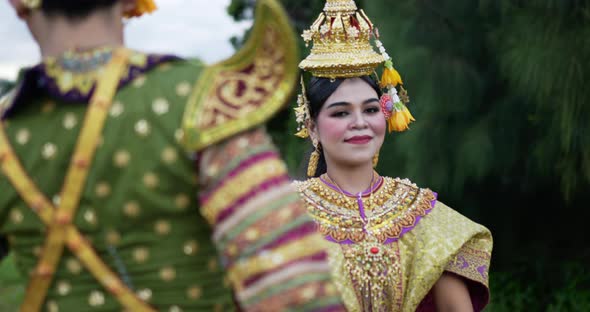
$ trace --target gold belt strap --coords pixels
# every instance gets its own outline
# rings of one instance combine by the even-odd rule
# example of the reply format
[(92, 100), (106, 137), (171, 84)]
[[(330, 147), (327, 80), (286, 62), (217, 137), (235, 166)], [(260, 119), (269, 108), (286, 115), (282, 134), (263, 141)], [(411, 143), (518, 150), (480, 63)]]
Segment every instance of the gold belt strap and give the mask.
[(1, 169), (26, 203), (33, 209), (48, 228), (48, 232), (44, 247), (37, 266), (30, 279), (21, 310), (23, 312), (35, 312), (40, 311), (63, 251), (64, 243), (89, 271), (107, 290), (113, 294), (124, 307), (133, 311), (155, 311), (146, 303), (139, 299), (101, 259), (72, 223), (89, 171), (107, 115), (129, 57), (127, 49), (118, 49), (113, 52), (112, 59), (107, 66), (104, 73), (97, 82), (96, 89), (90, 101), (83, 126), (61, 191), (61, 203), (57, 209), (53, 205), (28, 176), (15, 155), (0, 121), (0, 159)]

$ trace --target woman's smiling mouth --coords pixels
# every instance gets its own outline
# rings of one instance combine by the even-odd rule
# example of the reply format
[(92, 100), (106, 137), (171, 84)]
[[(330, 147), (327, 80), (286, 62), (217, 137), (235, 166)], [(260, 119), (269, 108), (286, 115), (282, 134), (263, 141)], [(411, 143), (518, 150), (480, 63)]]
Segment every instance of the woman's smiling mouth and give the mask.
[(372, 137), (367, 135), (363, 135), (365, 136), (356, 136), (343, 140), (347, 143), (354, 144), (365, 144), (372, 140)]

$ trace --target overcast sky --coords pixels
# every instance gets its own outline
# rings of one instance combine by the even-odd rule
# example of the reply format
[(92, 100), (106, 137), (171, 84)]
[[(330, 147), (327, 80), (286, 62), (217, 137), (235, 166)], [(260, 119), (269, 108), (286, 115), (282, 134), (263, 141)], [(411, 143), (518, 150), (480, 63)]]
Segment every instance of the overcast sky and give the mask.
[[(228, 39), (235, 35), (241, 35), (246, 28), (250, 26), (251, 22), (235, 23), (225, 11), (231, 0), (155, 0), (160, 9), (150, 15), (129, 21), (125, 29), (127, 45), (132, 48), (148, 52), (165, 53), (172, 53), (185, 57), (198, 57), (207, 62), (212, 63), (226, 58), (232, 55), (233, 49)], [(40, 56), (38, 49), (28, 32), (25, 24), (17, 18), (7, 0), (0, 0), (0, 36), (1, 40), (0, 59), (0, 79), (14, 79), (19, 68), (23, 66), (38, 63)]]

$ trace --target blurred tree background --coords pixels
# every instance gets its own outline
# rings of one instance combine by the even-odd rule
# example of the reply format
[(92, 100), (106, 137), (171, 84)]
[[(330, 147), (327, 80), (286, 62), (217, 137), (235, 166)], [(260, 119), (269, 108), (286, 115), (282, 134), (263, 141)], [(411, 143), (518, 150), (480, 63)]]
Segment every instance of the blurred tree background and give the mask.
[(13, 82), (1, 79), (0, 80), (0, 96), (1, 96), (7, 92), (12, 88), (13, 88), (14, 84)]
[[(356, 0), (380, 31), (382, 40), (403, 78), (412, 100), (410, 108), (417, 120), (408, 132), (389, 135), (380, 154), (379, 172), (385, 175), (407, 177), (418, 184), (438, 191), (441, 200), (465, 215), (491, 229), (495, 241), (491, 272), (492, 302), (486, 311), (590, 311), (590, 247), (588, 243), (590, 212), (590, 89), (584, 85), (590, 80), (590, 0)], [(296, 127), (291, 110), (285, 110), (269, 126), (293, 173), (300, 178), (309, 147), (293, 135)], [(309, 26), (323, 8), (324, 0), (282, 0), (299, 34)], [(233, 0), (228, 10), (236, 20), (251, 19), (255, 0)], [(239, 46), (244, 38), (233, 38), (234, 45)], [(309, 53), (301, 41), (302, 56)]]

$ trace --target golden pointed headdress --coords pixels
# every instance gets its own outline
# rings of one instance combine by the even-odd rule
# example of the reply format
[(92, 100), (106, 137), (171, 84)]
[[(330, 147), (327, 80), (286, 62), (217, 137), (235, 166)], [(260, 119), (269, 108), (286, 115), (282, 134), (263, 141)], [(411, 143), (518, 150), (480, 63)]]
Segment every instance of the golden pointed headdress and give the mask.
[[(124, 12), (124, 16), (128, 18), (134, 17), (138, 17), (146, 13), (150, 13), (156, 10), (157, 8), (156, 4), (155, 4), (154, 0), (136, 0), (136, 4), (133, 9), (128, 11)], [(42, 4), (42, 0), (20, 0), (23, 6), (28, 10), (32, 10), (40, 8)]]
[[(348, 78), (366, 76), (373, 74), (378, 66), (383, 64), (384, 68), (380, 84), (385, 91), (380, 100), (382, 109), (387, 122), (389, 131), (405, 131), (414, 119), (406, 106), (409, 101), (406, 90), (401, 86), (403, 84), (400, 74), (394, 69), (392, 60), (379, 39), (379, 32), (362, 9), (358, 9), (354, 0), (327, 0), (323, 11), (308, 30), (304, 31), (302, 35), (307, 47), (311, 41), (313, 45), (310, 54), (298, 65), (301, 69), (310, 72), (313, 76), (332, 79), (339, 78)], [(297, 120), (299, 124), (297, 136), (305, 138), (309, 135), (306, 127), (309, 117), (308, 101), (305, 97), (305, 90), (302, 82), (303, 94), (299, 96), (297, 109), (295, 108)], [(370, 41), (374, 40), (379, 53), (378, 54)], [(399, 84), (399, 94), (396, 88)]]
[(317, 77), (334, 78), (346, 78), (363, 76), (372, 74), (377, 66), (385, 61), (384, 56), (376, 53), (370, 41), (376, 33), (372, 23), (362, 9), (358, 10), (354, 0), (327, 0), (323, 11), (309, 29), (304, 31), (302, 36), (307, 44), (312, 40), (313, 44), (310, 55), (300, 63), (299, 67)]

